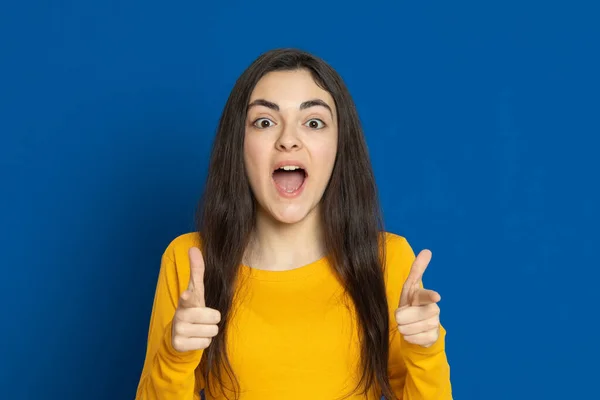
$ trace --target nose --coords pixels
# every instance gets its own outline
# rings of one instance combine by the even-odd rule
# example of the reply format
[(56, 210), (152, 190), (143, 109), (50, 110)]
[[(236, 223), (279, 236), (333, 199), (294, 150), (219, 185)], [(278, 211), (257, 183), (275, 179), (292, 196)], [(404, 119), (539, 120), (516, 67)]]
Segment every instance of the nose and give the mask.
[(288, 125), (283, 128), (275, 144), (276, 149), (280, 151), (290, 151), (299, 149), (303, 146), (297, 135), (297, 133), (294, 127)]

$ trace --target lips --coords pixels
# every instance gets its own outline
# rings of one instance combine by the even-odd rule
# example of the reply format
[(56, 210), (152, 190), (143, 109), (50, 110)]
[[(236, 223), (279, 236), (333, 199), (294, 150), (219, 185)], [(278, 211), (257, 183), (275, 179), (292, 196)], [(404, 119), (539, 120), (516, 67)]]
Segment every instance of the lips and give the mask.
[(273, 168), (273, 172), (283, 167), (288, 166), (296, 166), (304, 170), (306, 174), (307, 169), (303, 163), (297, 160), (284, 160), (278, 162), (274, 164)]
[(272, 178), (276, 188), (280, 194), (285, 197), (294, 197), (299, 195), (304, 187), (305, 182), (308, 175), (305, 166), (300, 162), (292, 160), (287, 160), (276, 163), (272, 174)]

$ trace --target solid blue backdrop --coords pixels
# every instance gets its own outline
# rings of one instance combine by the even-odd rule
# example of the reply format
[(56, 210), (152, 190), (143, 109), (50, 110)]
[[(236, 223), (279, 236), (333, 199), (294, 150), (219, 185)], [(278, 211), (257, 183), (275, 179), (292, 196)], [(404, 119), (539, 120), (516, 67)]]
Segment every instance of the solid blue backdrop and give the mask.
[(448, 330), (447, 345), (455, 397), (462, 400), (551, 399), (589, 398), (596, 388), (599, 352), (594, 289), (597, 277), (598, 175), (599, 93), (598, 8), (590, 4), (504, 1), (416, 2), (264, 2), (40, 1), (6, 2), (0, 8), (0, 80), (1, 253), (0, 298), (4, 309), (0, 332), (0, 399), (133, 399), (144, 357), (148, 325), (161, 253), (173, 237), (193, 229), (193, 212), (203, 186), (211, 141), (223, 106), (236, 78), (258, 54), (275, 47), (301, 47), (326, 59), (343, 75), (356, 101), (371, 152), (388, 230), (406, 236), (416, 252), (427, 247), (434, 252), (424, 283), (442, 293), (442, 321)]

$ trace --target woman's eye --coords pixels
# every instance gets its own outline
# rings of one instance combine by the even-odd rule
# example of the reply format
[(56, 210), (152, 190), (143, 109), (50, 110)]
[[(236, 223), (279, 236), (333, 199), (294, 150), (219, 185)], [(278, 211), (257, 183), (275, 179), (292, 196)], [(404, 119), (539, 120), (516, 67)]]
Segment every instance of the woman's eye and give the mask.
[(270, 119), (266, 118), (259, 118), (252, 124), (256, 127), (260, 129), (268, 128), (275, 125)]
[(318, 119), (315, 118), (308, 121), (305, 125), (312, 129), (321, 129), (325, 127), (325, 124), (322, 120)]

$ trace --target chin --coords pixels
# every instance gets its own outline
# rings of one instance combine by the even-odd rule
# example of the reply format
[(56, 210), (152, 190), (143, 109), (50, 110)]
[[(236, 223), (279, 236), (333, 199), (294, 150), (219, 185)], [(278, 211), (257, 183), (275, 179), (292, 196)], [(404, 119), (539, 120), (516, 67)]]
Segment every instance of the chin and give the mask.
[(293, 224), (298, 223), (302, 221), (308, 217), (311, 212), (310, 208), (305, 206), (295, 205), (290, 205), (286, 206), (272, 207), (267, 208), (267, 214), (276, 221), (283, 224)]

